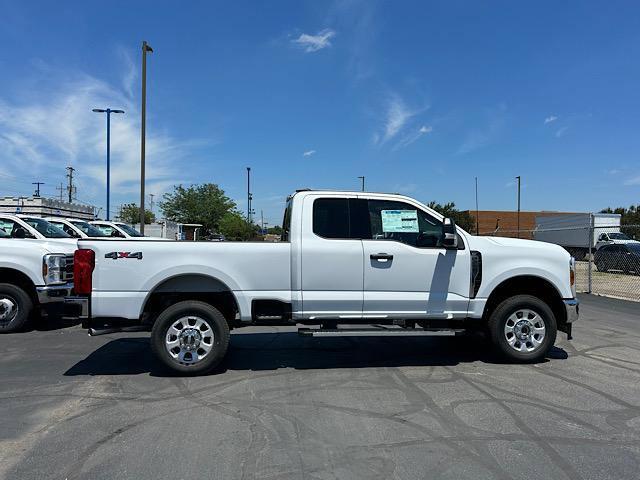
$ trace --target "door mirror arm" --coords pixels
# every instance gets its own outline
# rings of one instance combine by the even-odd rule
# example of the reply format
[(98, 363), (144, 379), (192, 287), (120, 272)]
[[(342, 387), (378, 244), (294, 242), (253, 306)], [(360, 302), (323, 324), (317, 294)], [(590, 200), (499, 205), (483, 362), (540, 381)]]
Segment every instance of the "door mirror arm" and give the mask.
[(444, 218), (442, 225), (442, 247), (449, 249), (458, 249), (458, 237), (455, 222), (452, 218), (446, 217), (448, 218)]

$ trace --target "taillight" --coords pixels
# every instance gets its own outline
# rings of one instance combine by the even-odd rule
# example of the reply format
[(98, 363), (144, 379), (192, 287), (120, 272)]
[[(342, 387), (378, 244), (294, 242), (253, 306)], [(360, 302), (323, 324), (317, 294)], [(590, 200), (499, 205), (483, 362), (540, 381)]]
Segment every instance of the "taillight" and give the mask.
[(74, 290), (76, 294), (83, 295), (90, 295), (92, 288), (92, 275), (95, 265), (95, 251), (88, 249), (79, 249), (74, 252)]

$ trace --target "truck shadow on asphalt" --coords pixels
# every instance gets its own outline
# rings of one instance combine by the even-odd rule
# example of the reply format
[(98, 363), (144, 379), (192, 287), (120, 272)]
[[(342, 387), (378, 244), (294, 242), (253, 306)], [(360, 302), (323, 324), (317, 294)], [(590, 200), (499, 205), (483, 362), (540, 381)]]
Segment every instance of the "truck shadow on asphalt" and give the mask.
[[(302, 369), (329, 369), (416, 366), (454, 366), (459, 364), (478, 362), (493, 364), (508, 364), (493, 352), (488, 342), (480, 337), (438, 338), (393, 338), (359, 337), (337, 338), (304, 338), (295, 333), (248, 333), (232, 335), (228, 352), (223, 362), (210, 375), (222, 374), (227, 371), (247, 370), (252, 371), (265, 371), (285, 368)], [(152, 354), (148, 337), (129, 337), (111, 340), (65, 372), (64, 376), (99, 375), (132, 375), (148, 373), (152, 376), (164, 377), (181, 376), (162, 367)], [(544, 363), (554, 359), (565, 359), (569, 356), (563, 348), (553, 347)]]

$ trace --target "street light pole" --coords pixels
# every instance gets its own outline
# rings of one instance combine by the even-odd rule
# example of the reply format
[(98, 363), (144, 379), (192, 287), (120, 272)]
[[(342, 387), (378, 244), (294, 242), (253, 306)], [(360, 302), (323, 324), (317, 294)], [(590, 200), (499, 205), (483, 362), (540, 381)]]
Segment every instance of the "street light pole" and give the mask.
[(142, 46), (142, 84), (141, 107), (141, 189), (139, 217), (140, 221), (140, 233), (144, 235), (145, 215), (145, 145), (146, 123), (146, 58), (147, 52), (153, 52), (152, 48), (148, 45), (146, 41), (143, 41)]
[(475, 193), (476, 213), (476, 235), (479, 235), (479, 218), (478, 197), (478, 179), (476, 175), (475, 180)]
[(247, 203), (247, 222), (251, 224), (251, 202), (250, 183), (250, 176), (251, 168), (247, 166)]
[(365, 176), (358, 176), (359, 179), (361, 179), (361, 191), (365, 192)]
[(520, 237), (520, 216), (521, 202), (520, 204), (521, 198), (521, 178), (522, 177), (519, 176), (515, 177), (517, 180), (517, 235), (519, 239)]
[(106, 201), (106, 220), (108, 221), (110, 218), (110, 113), (120, 113), (125, 114), (124, 110), (114, 109), (106, 108), (108, 109), (99, 109), (95, 108), (91, 111), (98, 113), (106, 113), (107, 123), (107, 135), (106, 150), (107, 158), (106, 193), (107, 198)]

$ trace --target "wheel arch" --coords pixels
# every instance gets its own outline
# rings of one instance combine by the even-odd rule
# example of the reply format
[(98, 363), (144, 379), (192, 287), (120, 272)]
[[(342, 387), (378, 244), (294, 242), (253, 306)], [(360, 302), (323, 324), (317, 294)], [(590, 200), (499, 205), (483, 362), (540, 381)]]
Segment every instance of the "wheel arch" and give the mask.
[(498, 305), (506, 299), (516, 295), (525, 294), (534, 296), (545, 302), (551, 309), (555, 317), (556, 321), (559, 325), (566, 323), (566, 310), (564, 306), (562, 295), (554, 284), (545, 278), (535, 275), (518, 275), (504, 280), (493, 289), (489, 296), (484, 309), (483, 315), (483, 319), (487, 320)]
[(144, 321), (154, 322), (157, 314), (172, 304), (187, 300), (197, 300), (207, 303), (216, 308), (224, 315), (231, 327), (234, 323), (236, 316), (240, 311), (239, 303), (234, 293), (225, 282), (213, 276), (199, 273), (189, 273), (187, 274), (177, 274), (164, 279), (156, 284), (148, 293), (143, 304), (140, 317)]
[(14, 285), (21, 288), (27, 293), (36, 306), (39, 303), (35, 285), (29, 276), (17, 269), (5, 267), (0, 267), (0, 283), (6, 283)]

